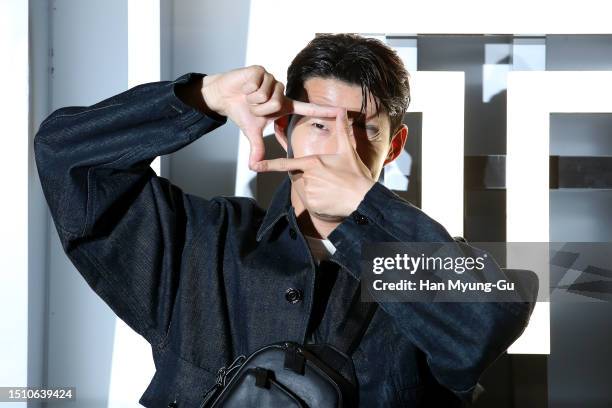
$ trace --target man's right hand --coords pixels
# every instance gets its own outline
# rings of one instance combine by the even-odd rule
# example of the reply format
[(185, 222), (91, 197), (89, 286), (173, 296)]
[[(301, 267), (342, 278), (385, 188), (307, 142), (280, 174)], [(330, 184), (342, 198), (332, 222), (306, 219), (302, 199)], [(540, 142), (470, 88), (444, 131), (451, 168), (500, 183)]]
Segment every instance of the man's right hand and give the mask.
[(254, 171), (257, 163), (265, 158), (265, 150), (263, 138), (263, 130), (270, 121), (289, 114), (296, 114), (304, 116), (327, 117), (335, 117), (337, 112), (336, 108), (297, 101), (287, 98), (284, 94), (285, 87), (261, 66), (254, 65), (248, 67), (236, 69), (223, 73), (208, 75), (204, 77), (201, 90), (204, 101), (208, 108), (221, 115), (228, 117), (239, 126), (250, 142), (249, 168)]

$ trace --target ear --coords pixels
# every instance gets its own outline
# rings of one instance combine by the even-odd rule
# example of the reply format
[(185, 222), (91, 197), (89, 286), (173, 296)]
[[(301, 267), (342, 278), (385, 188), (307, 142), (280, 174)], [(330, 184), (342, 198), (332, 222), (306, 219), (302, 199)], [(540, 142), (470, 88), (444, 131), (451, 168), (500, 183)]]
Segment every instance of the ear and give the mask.
[(403, 123), (393, 136), (390, 144), (388, 154), (383, 165), (386, 165), (394, 160), (400, 155), (404, 148), (407, 139), (408, 133), (408, 127)]
[(281, 117), (274, 120), (274, 124), (275, 136), (277, 140), (281, 145), (287, 153), (288, 147), (288, 143), (287, 132), (290, 116), (286, 115)]

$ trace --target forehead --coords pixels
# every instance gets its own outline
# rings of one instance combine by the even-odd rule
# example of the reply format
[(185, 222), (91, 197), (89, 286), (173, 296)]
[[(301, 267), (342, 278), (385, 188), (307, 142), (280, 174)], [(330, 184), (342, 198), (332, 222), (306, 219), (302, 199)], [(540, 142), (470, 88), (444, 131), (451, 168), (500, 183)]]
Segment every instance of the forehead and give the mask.
[[(362, 103), (362, 91), (360, 86), (331, 78), (311, 77), (304, 82), (304, 88), (307, 94), (308, 101), (316, 104), (330, 106), (342, 107), (349, 111), (349, 117), (359, 115)], [(386, 115), (377, 115), (376, 107), (374, 102), (374, 98), (368, 91), (368, 97), (366, 114), (368, 121), (384, 120)]]

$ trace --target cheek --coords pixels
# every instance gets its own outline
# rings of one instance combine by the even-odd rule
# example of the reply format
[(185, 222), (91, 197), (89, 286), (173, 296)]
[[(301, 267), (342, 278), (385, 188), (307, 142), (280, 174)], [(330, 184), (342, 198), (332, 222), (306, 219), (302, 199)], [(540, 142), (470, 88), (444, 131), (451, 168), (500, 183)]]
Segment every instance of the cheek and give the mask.
[(317, 154), (327, 154), (335, 152), (336, 148), (336, 141), (333, 136), (318, 134), (318, 132), (312, 131), (310, 132), (304, 129), (300, 129), (296, 128), (292, 134), (290, 142), (293, 151), (294, 157), (298, 157)]
[(379, 145), (375, 145), (369, 142), (367, 143), (358, 144), (357, 151), (362, 161), (371, 172), (373, 177), (376, 178), (376, 175), (380, 173), (381, 170), (384, 165), (384, 161), (388, 152), (388, 144), (384, 146)]

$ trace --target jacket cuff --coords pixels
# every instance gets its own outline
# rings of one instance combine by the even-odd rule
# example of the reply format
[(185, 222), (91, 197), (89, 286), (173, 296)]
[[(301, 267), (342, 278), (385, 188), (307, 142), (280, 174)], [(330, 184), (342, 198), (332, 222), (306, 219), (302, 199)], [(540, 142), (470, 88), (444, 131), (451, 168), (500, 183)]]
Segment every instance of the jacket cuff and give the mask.
[(190, 105), (183, 101), (178, 95), (177, 90), (178, 86), (187, 84), (191, 82), (201, 82), (202, 78), (207, 74), (193, 72), (182, 75), (175, 80), (169, 83), (171, 95), (170, 95), (169, 106), (178, 114), (184, 116), (181, 121), (188, 131), (190, 138), (196, 138), (210, 131), (215, 128), (219, 127), (227, 122), (227, 117), (220, 115), (208, 115), (197, 108)]
[(480, 383), (476, 383), (475, 385), (468, 390), (464, 391), (453, 391), (461, 400), (469, 404), (475, 403), (485, 391), (484, 387)]
[(394, 210), (391, 201), (399, 201), (402, 211), (411, 209), (412, 205), (401, 198), (378, 181), (368, 191), (356, 209), (337, 226), (327, 237), (336, 249), (333, 258), (343, 264), (356, 279), (361, 279), (361, 256), (362, 248), (370, 243), (407, 241), (409, 237), (403, 237), (395, 236), (385, 225), (390, 222), (397, 222), (399, 217), (404, 221), (409, 221), (405, 215)]

